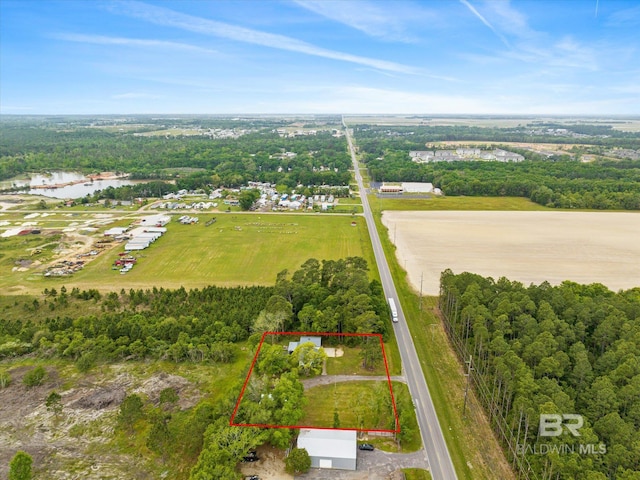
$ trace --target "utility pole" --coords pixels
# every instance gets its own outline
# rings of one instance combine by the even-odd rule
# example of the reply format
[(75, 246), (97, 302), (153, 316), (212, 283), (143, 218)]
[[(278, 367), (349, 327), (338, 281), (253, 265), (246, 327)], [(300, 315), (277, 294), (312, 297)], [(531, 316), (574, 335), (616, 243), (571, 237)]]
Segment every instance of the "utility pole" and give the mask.
[(470, 355), (468, 361), (465, 361), (468, 367), (467, 374), (465, 374), (466, 378), (466, 383), (464, 396), (463, 413), (463, 419), (465, 416), (466, 412), (466, 408), (468, 393), (469, 384), (471, 372), (473, 370), (472, 363), (472, 356)]

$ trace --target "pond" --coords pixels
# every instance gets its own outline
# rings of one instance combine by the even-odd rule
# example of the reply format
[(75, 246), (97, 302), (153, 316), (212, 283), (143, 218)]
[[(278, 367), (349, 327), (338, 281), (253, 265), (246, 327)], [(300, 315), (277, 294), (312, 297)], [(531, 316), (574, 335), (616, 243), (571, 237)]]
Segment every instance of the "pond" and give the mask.
[(94, 175), (86, 176), (78, 172), (74, 172), (58, 171), (47, 174), (33, 174), (28, 178), (17, 178), (0, 182), (0, 188), (8, 188), (20, 186), (25, 186), (25, 193), (63, 199), (74, 198), (80, 198), (93, 193), (98, 190), (103, 190), (110, 186), (115, 188), (127, 185), (132, 185), (139, 182), (130, 180), (124, 176), (117, 176), (111, 172), (106, 172), (99, 175)]

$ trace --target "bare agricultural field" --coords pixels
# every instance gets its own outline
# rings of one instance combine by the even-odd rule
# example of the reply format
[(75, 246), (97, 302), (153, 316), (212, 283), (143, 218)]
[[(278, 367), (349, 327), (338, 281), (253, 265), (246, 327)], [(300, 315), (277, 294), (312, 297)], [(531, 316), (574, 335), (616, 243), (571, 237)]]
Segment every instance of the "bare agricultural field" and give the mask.
[(618, 130), (632, 132), (640, 131), (640, 119), (636, 117), (597, 118), (591, 117), (577, 118), (523, 116), (472, 116), (462, 116), (464, 117), (429, 115), (345, 115), (345, 121), (349, 124), (371, 124), (381, 126), (467, 126), (490, 128), (515, 128), (541, 122), (564, 125), (589, 124), (598, 124), (611, 125), (613, 129)]
[(621, 123), (617, 123), (612, 125), (613, 130), (618, 130), (630, 132), (640, 132), (640, 119), (636, 118), (634, 119), (628, 119)]
[(501, 145), (530, 150), (536, 152), (547, 152), (559, 155), (566, 154), (571, 154), (570, 150), (575, 147), (583, 147), (591, 145), (579, 144), (566, 144), (544, 143), (520, 142), (505, 142), (488, 140), (486, 141), (478, 141), (474, 142), (464, 141), (451, 141), (433, 142), (428, 144), (428, 148), (441, 148), (472, 145)]
[(488, 211), (388, 211), (383, 213), (382, 220), (397, 248), (396, 254), (400, 265), (407, 269), (409, 281), (418, 291), (423, 274), (423, 294), (438, 295), (440, 273), (448, 268), (457, 273), (468, 271), (497, 279), (503, 276), (526, 284), (548, 282), (555, 285), (567, 280), (586, 284), (599, 282), (613, 290), (626, 289), (640, 286), (640, 214), (622, 212)]

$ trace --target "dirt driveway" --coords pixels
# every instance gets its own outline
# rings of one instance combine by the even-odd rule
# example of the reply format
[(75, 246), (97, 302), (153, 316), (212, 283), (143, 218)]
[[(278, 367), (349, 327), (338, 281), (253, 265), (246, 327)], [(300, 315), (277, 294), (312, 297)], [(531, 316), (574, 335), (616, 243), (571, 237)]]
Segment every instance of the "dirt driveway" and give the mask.
[(245, 476), (258, 475), (261, 480), (293, 480), (293, 476), (285, 472), (284, 451), (268, 446), (262, 446), (257, 449), (257, 453), (259, 460), (255, 462), (240, 463), (240, 471)]

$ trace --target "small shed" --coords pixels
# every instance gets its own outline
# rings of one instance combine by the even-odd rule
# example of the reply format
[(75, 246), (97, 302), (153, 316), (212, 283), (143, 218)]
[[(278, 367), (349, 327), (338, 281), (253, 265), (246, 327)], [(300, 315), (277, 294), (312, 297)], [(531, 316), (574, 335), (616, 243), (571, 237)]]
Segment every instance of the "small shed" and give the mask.
[(357, 442), (356, 431), (352, 431), (329, 429), (301, 429), (298, 437), (297, 444), (298, 448), (305, 448), (311, 459), (311, 466), (314, 468), (321, 468), (351, 470), (356, 470), (357, 446)]

